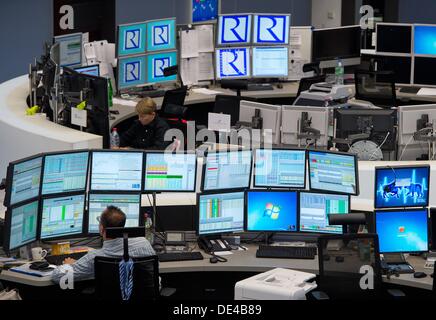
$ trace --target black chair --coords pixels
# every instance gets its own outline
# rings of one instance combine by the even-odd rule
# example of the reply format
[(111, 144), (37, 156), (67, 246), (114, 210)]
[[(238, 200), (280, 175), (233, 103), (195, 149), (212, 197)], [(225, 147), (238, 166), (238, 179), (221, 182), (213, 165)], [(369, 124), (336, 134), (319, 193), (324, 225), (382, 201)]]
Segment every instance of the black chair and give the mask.
[(176, 89), (166, 91), (164, 97), (161, 108), (159, 112), (160, 116), (164, 118), (174, 118), (179, 119), (183, 116), (185, 111), (184, 104), (187, 92), (187, 87), (183, 85), (183, 87)]
[(326, 76), (324, 75), (316, 75), (312, 77), (308, 77), (300, 79), (299, 86), (297, 94), (297, 97), (300, 96), (301, 92), (306, 91), (310, 89), (311, 85), (322, 82), (325, 82), (326, 78)]
[(356, 99), (370, 102), (376, 106), (386, 108), (396, 107), (397, 105), (395, 82), (395, 73), (392, 71), (379, 71), (359, 70), (355, 70), (355, 97)]

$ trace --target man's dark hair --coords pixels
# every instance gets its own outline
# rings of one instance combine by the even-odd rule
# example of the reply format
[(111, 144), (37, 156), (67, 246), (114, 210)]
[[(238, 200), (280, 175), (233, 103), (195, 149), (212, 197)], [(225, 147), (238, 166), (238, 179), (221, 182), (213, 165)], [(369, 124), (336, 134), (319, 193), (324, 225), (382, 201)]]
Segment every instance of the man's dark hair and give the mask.
[(115, 206), (108, 206), (103, 212), (100, 219), (100, 222), (105, 229), (107, 228), (118, 227), (124, 227), (125, 225), (126, 220), (126, 216), (124, 212), (119, 208)]

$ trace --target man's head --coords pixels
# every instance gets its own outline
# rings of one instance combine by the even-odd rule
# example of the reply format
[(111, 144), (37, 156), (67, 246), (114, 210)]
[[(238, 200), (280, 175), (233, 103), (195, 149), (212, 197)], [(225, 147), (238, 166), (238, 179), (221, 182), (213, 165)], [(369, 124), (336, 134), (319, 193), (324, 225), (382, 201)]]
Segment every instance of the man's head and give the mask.
[(104, 240), (106, 239), (106, 230), (107, 228), (118, 227), (124, 227), (125, 225), (126, 220), (126, 216), (124, 212), (119, 208), (114, 206), (108, 206), (103, 212), (100, 217), (99, 231)]
[(156, 104), (150, 97), (146, 97), (138, 102), (136, 106), (136, 111), (138, 115), (140, 121), (142, 125), (147, 125), (153, 121), (156, 115)]

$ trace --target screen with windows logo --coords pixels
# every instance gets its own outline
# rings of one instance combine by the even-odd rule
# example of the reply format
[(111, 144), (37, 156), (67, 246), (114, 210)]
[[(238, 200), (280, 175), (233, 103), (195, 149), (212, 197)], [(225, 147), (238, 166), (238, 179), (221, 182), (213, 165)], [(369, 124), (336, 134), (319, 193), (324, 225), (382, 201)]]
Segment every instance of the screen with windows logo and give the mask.
[(250, 57), (249, 48), (228, 48), (226, 49), (220, 49), (216, 50), (216, 74), (218, 79), (229, 78), (247, 78), (251, 75), (250, 68)]
[(147, 51), (173, 50), (176, 49), (176, 19), (162, 19), (164, 20), (147, 21)]
[(164, 74), (164, 70), (169, 67), (177, 65), (177, 51), (170, 51), (172, 52), (167, 52), (155, 54), (149, 54), (147, 57), (147, 83), (154, 83), (161, 82), (176, 81), (177, 79), (177, 75), (167, 76), (167, 78)]
[(290, 15), (279, 15), (263, 14), (259, 14), (254, 16), (254, 44), (288, 44), (289, 40)]
[(118, 57), (129, 55), (133, 55), (142, 54), (146, 52), (146, 22), (141, 22), (127, 25), (120, 25), (118, 28)]
[(118, 89), (125, 89), (143, 85), (146, 83), (146, 56), (144, 55), (142, 56), (133, 57), (125, 58), (120, 58), (118, 61)]

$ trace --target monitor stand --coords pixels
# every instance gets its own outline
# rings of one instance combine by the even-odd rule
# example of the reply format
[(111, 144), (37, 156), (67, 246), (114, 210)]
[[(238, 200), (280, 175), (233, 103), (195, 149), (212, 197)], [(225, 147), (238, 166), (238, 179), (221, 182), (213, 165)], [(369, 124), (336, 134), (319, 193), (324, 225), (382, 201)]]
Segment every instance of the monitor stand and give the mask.
[(387, 269), (393, 273), (402, 274), (414, 273), (415, 271), (411, 265), (407, 262), (403, 254), (401, 253), (386, 253), (384, 254), (383, 255), (383, 259), (382, 266)]

